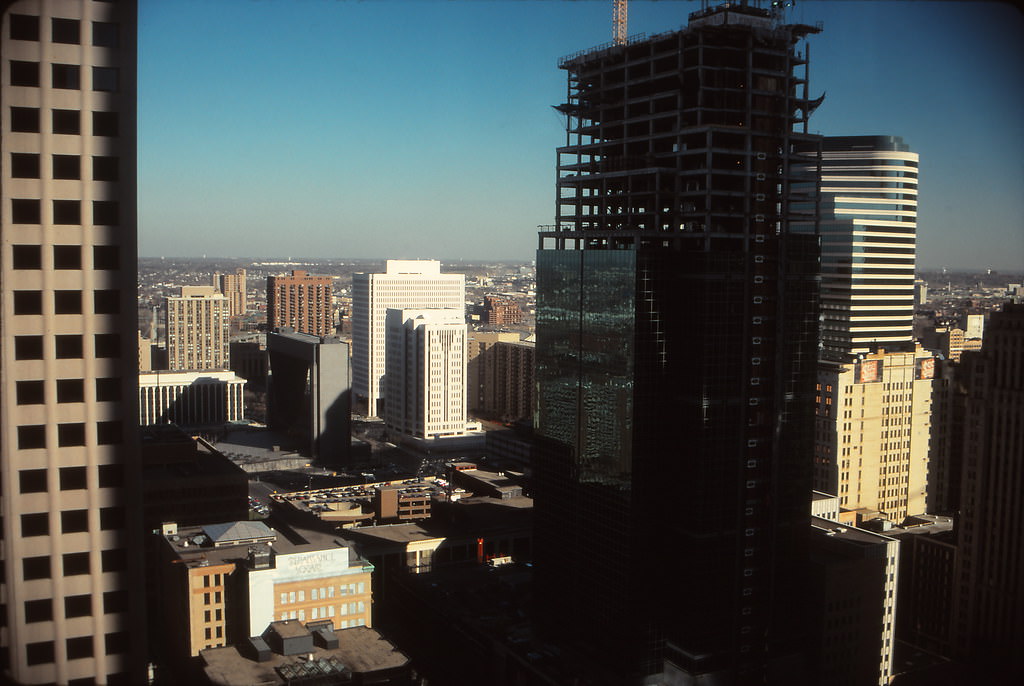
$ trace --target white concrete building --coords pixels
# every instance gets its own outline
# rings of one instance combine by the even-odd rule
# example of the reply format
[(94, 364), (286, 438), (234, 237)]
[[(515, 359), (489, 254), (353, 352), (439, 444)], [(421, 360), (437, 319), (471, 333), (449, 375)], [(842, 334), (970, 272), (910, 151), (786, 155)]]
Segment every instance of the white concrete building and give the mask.
[(386, 345), (385, 322), (387, 309), (455, 309), (465, 313), (465, 277), (461, 274), (442, 274), (440, 262), (435, 260), (387, 260), (385, 273), (358, 273), (353, 276), (352, 321), (353, 328), (352, 351), (353, 391), (359, 403), (365, 404), (368, 415), (382, 416), (385, 393), (380, 381), (385, 372), (385, 351)]
[(465, 435), (467, 426), (466, 368), (467, 328), (462, 310), (409, 310), (389, 309), (387, 313), (386, 380), (387, 389), (384, 418), (390, 428), (418, 438), (437, 438)]
[(182, 286), (178, 296), (169, 296), (166, 300), (166, 326), (168, 365), (169, 370), (210, 370), (227, 369), (229, 365), (230, 310), (228, 298), (211, 286)]
[(231, 371), (184, 371), (180, 372), (151, 372), (139, 374), (139, 424), (143, 426), (172, 423), (182, 426), (203, 426), (243, 420), (244, 416), (244, 388), (246, 381)]

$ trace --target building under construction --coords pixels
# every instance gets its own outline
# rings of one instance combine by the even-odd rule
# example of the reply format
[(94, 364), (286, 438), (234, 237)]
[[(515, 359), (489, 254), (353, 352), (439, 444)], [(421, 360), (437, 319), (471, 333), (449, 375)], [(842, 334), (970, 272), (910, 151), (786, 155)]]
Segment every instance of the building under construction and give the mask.
[(803, 578), (806, 568), (817, 328), (819, 138), (807, 134), (807, 118), (819, 102), (808, 97), (807, 53), (800, 41), (819, 27), (786, 23), (779, 12), (741, 3), (702, 8), (682, 30), (629, 39), (568, 56), (558, 64), (569, 74), (566, 102), (556, 108), (567, 117), (566, 145), (558, 150), (556, 225), (541, 229), (537, 262), (537, 457), (535, 461), (535, 574), (542, 626), (594, 659), (590, 683), (645, 683), (656, 674), (708, 678), (718, 683), (800, 683)]

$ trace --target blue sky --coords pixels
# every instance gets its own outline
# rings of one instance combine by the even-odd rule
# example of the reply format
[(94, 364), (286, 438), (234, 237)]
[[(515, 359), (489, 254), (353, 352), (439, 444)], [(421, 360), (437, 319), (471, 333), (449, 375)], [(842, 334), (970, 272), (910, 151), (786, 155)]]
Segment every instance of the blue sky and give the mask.
[[(564, 99), (567, 84), (557, 58), (611, 40), (611, 0), (173, 0), (139, 0), (140, 255), (148, 256), (428, 257), (450, 259), (530, 259), (536, 246), (536, 226), (554, 221), (555, 148), (564, 142), (564, 121), (551, 107)], [(824, 22), (824, 32), (810, 38), (812, 95), (826, 91), (826, 100), (811, 119), (810, 130), (828, 135), (899, 134), (920, 156), (919, 265), (926, 267), (1021, 269), (1024, 265), (1024, 30), (1023, 15), (1006, 2), (878, 2), (806, 0), (791, 10), (791, 21)], [(630, 1), (629, 33), (654, 33), (682, 27), (699, 1)]]

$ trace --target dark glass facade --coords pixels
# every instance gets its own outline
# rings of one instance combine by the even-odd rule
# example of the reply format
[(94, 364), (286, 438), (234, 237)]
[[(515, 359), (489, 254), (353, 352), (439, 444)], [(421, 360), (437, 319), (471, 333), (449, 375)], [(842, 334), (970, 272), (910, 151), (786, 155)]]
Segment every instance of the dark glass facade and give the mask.
[(594, 51), (566, 60), (568, 145), (560, 149), (558, 224), (542, 233), (538, 254), (535, 574), (538, 611), (549, 636), (591, 656), (597, 683), (635, 684), (656, 673), (718, 674), (734, 683), (766, 683), (778, 669), (790, 679), (797, 674), (811, 479), (818, 287), (817, 177), (797, 151), (813, 145), (818, 138), (792, 131), (812, 108), (797, 68), (806, 64), (793, 45), (814, 27), (781, 25), (760, 9), (744, 8), (694, 13), (689, 28), (632, 44)]

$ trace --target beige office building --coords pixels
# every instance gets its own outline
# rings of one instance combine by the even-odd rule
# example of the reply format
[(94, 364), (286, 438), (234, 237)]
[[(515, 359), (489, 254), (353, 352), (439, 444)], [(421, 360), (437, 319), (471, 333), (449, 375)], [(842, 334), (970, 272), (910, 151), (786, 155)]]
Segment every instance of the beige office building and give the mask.
[(239, 317), (246, 314), (248, 308), (247, 289), (247, 273), (245, 268), (238, 268), (232, 273), (223, 274), (218, 272), (214, 274), (212, 285), (220, 291), (228, 300), (229, 313), (230, 317)]
[(228, 299), (211, 286), (183, 286), (178, 296), (168, 296), (166, 306), (166, 325), (168, 369), (173, 371), (194, 370), (221, 370), (229, 368), (229, 343), (230, 323)]
[(818, 373), (814, 470), (814, 489), (840, 496), (840, 506), (848, 510), (862, 510), (866, 517), (876, 513), (898, 524), (907, 516), (925, 513), (935, 359), (919, 347), (915, 352), (887, 353), (883, 351), (866, 355), (851, 363), (820, 363)]
[(0, 4), (0, 384), (0, 487), (3, 579), (0, 585), (0, 681), (30, 684), (135, 684), (144, 679), (145, 640), (141, 616), (141, 542), (129, 525), (140, 514), (136, 416), (136, 5), (130, 0), (115, 3), (80, 0), (23, 0)]

